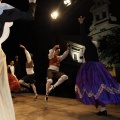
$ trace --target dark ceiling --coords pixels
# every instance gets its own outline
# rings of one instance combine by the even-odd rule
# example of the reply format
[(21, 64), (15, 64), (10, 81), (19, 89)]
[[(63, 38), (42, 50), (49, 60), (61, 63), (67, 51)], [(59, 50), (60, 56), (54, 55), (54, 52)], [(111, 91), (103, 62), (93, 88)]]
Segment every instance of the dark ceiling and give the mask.
[[(82, 15), (86, 17), (85, 21), (87, 30), (88, 30), (89, 33), (89, 27), (92, 23), (92, 13), (89, 12), (90, 9), (93, 4), (92, 0), (72, 0), (72, 4), (73, 3), (70, 7), (65, 7), (63, 4), (63, 0), (37, 0), (37, 4), (35, 21), (34, 22), (33, 27), (31, 27), (31, 23), (26, 23), (18, 21), (15, 21), (13, 26), (11, 27), (11, 31), (10, 35), (8, 39), (3, 45), (6, 55), (7, 53), (11, 53), (11, 51), (15, 54), (14, 52), (17, 52), (13, 49), (18, 49), (19, 44), (21, 43), (29, 47), (33, 46), (33, 32), (35, 33), (34, 36), (34, 43), (36, 39), (36, 45), (39, 49), (40, 43), (43, 47), (42, 42), (49, 44), (51, 42), (48, 42), (50, 35), (51, 31), (54, 36), (56, 33), (56, 36), (61, 35), (79, 35), (79, 25), (78, 20), (77, 20), (80, 15)], [(3, 2), (5, 2), (23, 11), (27, 11), (29, 6), (28, 4), (28, 0), (3, 0)], [(117, 17), (120, 22), (120, 12), (119, 1), (120, 0), (110, 0), (112, 3), (110, 7), (113, 16), (117, 16)], [(60, 18), (54, 21), (53, 21), (50, 16), (51, 12), (55, 9), (58, 9), (60, 13)], [(45, 37), (47, 37), (45, 42), (44, 36)], [(9, 47), (10, 49), (10, 50), (8, 49)], [(19, 51), (20, 50), (16, 51), (19, 52)], [(13, 46), (15, 47), (10, 47)]]
[[(58, 32), (68, 34), (65, 32), (76, 34), (74, 33), (79, 34), (75, 32), (77, 32), (79, 28), (79, 24), (77, 20), (80, 15), (88, 16), (87, 17), (88, 25), (91, 24), (92, 16), (89, 11), (90, 8), (92, 4), (92, 1), (90, 0), (74, 0), (72, 1), (72, 5), (69, 7), (67, 7), (64, 5), (62, 0), (53, 0), (49, 1), (49, 4), (47, 0), (45, 1), (46, 0), (40, 1), (42, 0), (38, 0), (37, 3), (38, 5), (36, 13), (36, 21), (37, 27), (43, 28), (43, 27), (48, 30), (52, 27), (52, 28), (56, 28), (56, 27), (58, 28)], [(50, 15), (51, 13), (54, 9), (59, 11), (60, 17), (57, 18), (59, 19), (53, 20), (51, 19)]]
[[(92, 24), (92, 13), (89, 12), (90, 9), (93, 4), (93, 1), (91, 0), (72, 0), (72, 5), (68, 7), (67, 7), (63, 4), (63, 0), (37, 0), (36, 16), (35, 23), (36, 30), (38, 29), (42, 31), (51, 31), (52, 27), (53, 28), (56, 30), (57, 27), (57, 31), (62, 34), (79, 34), (79, 24), (77, 20), (80, 15), (82, 15), (86, 17), (86, 25), (88, 29), (91, 24)], [(21, 10), (26, 11), (27, 11), (28, 7), (28, 0), (3, 0), (3, 2), (6, 2), (12, 5)], [(118, 12), (115, 11), (120, 11), (120, 7), (118, 6), (119, 4), (119, 0), (110, 0), (112, 4), (111, 7), (114, 16), (115, 15), (120, 16)], [(51, 12), (56, 9), (59, 11), (60, 15), (60, 17), (56, 20), (53, 21), (50, 16)]]

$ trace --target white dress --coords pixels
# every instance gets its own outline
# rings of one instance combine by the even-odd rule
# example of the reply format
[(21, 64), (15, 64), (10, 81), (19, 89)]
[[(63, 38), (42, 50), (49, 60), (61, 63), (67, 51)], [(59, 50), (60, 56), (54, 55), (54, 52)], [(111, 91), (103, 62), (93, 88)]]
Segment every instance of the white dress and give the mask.
[[(0, 120), (15, 120), (15, 116), (14, 111), (13, 103), (10, 90), (8, 80), (7, 67), (6, 60), (6, 56), (3, 51), (1, 47), (1, 44), (8, 38), (10, 31), (10, 27), (12, 26), (12, 22), (8, 22), (10, 23), (5, 23), (2, 36), (0, 38)], [(0, 4), (2, 4), (1, 2)], [(0, 11), (1, 12), (0, 15), (2, 12)]]
[[(10, 27), (12, 26), (14, 20), (18, 20), (19, 19), (32, 21), (34, 17), (36, 5), (35, 0), (31, 0), (29, 1), (30, 5), (30, 10), (31, 8), (30, 12), (23, 12), (5, 3), (1, 3), (0, 1), (0, 120), (15, 120), (15, 116), (13, 104), (12, 99), (8, 82), (7, 66), (6, 61), (6, 56), (3, 51), (1, 47), (1, 45), (9, 36), (10, 31)], [(34, 3), (31, 3), (31, 1), (34, 1)]]

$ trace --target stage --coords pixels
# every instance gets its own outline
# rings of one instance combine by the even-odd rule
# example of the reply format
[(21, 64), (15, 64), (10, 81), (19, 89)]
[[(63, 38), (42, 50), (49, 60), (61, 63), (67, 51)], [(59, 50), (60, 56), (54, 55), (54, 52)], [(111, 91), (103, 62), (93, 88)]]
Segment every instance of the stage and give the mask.
[(97, 116), (96, 113), (97, 112), (99, 111), (99, 107), (97, 110), (94, 106), (90, 105), (85, 105), (77, 101), (75, 100), (77, 99), (63, 98), (59, 97), (49, 96), (49, 101), (47, 102), (44, 101), (44, 95), (39, 95), (38, 99), (36, 100), (34, 100), (34, 94), (26, 93), (28, 94), (23, 93), (25, 94), (14, 94), (15, 98), (13, 98), (14, 108), (15, 108), (16, 120), (120, 120), (120, 105), (109, 105), (107, 106), (108, 116)]

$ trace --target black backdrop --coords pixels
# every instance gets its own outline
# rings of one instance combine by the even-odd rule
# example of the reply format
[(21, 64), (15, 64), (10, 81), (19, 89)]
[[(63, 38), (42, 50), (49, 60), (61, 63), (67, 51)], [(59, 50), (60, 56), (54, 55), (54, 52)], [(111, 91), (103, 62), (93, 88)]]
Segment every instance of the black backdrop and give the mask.
[[(78, 16), (82, 14), (86, 16), (86, 20), (87, 26), (86, 25), (87, 29), (92, 22), (92, 16), (89, 10), (92, 4), (91, 0), (86, 0), (85, 3), (76, 9), (72, 9), (64, 14), (63, 18), (58, 21), (55, 21), (51, 20), (50, 15), (51, 10), (52, 12), (52, 7), (59, 6), (58, 4), (59, 4), (61, 0), (57, 0), (55, 3), (56, 0), (50, 0), (52, 1), (44, 0), (37, 0), (37, 4), (35, 20), (33, 22), (19, 21), (15, 21), (13, 26), (11, 28), (11, 32), (9, 37), (6, 42), (3, 43), (3, 49), (6, 54), (8, 63), (11, 59), (13, 60), (15, 55), (19, 55), (19, 61), (22, 66), (21, 77), (25, 75), (26, 74), (25, 69), (25, 60), (26, 60), (24, 52), (19, 48), (19, 44), (21, 44), (25, 45), (28, 50), (32, 53), (33, 53), (34, 57), (33, 57), (35, 65), (36, 83), (37, 89), (39, 93), (44, 94), (45, 94), (46, 73), (48, 66), (48, 50), (54, 46), (54, 45), (59, 43), (59, 36), (64, 35), (78, 35), (79, 33), (79, 24), (77, 20)], [(75, 81), (77, 72), (80, 66), (80, 64), (75, 63), (71, 61), (72, 62), (66, 60), (61, 63), (61, 69), (59, 70), (63, 70), (69, 77), (69, 80), (64, 83), (57, 88), (56, 89), (54, 95), (58, 96), (69, 97), (75, 97), (74, 88)], [(28, 0), (3, 0), (3, 2), (6, 2), (12, 5), (21, 10), (26, 11), (27, 11), (28, 7)], [(118, 9), (118, 7), (114, 7), (111, 9)], [(115, 15), (119, 12), (114, 12)], [(63, 51), (65, 50), (63, 47)]]

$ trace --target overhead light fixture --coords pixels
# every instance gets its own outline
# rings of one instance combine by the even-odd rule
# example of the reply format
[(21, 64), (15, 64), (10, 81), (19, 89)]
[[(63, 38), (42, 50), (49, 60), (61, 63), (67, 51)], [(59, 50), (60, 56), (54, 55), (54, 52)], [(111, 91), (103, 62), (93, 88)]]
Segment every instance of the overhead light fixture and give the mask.
[(55, 11), (52, 13), (51, 14), (52, 19), (57, 19), (58, 15), (58, 13), (59, 12)]
[(67, 6), (71, 5), (71, 0), (64, 0), (64, 4)]

